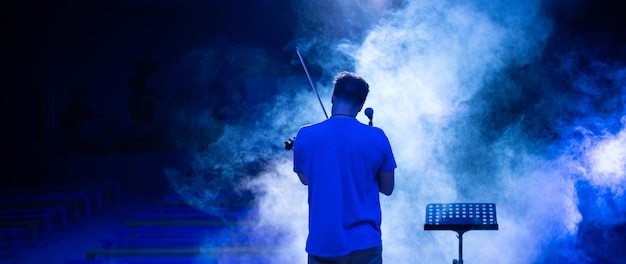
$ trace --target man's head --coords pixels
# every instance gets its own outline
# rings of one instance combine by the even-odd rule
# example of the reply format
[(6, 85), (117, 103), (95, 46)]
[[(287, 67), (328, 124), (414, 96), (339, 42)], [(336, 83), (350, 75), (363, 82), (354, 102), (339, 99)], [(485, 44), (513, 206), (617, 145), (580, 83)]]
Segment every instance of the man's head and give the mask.
[(348, 72), (341, 72), (336, 75), (334, 82), (333, 103), (338, 101), (351, 104), (359, 109), (356, 111), (360, 111), (360, 109), (363, 105), (367, 97), (369, 90), (369, 84), (360, 76), (354, 73)]

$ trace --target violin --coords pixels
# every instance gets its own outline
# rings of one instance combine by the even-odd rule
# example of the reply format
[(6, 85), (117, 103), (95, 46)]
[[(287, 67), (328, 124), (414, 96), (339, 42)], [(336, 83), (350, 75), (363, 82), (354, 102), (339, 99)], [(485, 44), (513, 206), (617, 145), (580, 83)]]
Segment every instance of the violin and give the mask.
[[(300, 52), (299, 48), (296, 47), (296, 52), (307, 77), (307, 78), (312, 89), (316, 95), (322, 109), (326, 118), (327, 119), (328, 119), (328, 115), (317, 90), (314, 85), (303, 58)], [(368, 117), (369, 121), (368, 125), (373, 127), (373, 112), (374, 112), (372, 108), (368, 107), (369, 108), (366, 108), (364, 112), (367, 117)], [(292, 150), (295, 141), (295, 137), (291, 138), (284, 142), (286, 151), (287, 150)]]

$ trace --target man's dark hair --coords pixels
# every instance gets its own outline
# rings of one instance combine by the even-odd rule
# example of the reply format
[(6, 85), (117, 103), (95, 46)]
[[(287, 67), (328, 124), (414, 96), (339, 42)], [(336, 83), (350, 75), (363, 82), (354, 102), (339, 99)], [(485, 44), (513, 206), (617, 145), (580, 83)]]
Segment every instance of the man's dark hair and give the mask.
[(350, 101), (356, 105), (362, 105), (365, 101), (369, 91), (369, 84), (360, 76), (354, 73), (350, 72), (341, 72), (335, 76), (334, 83), (334, 88), (333, 95), (338, 99)]

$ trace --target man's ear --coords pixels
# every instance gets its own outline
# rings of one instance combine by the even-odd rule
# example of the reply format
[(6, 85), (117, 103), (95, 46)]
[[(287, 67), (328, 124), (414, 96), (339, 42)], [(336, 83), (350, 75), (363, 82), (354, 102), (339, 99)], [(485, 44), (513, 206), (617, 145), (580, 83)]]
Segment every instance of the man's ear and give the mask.
[(363, 110), (364, 103), (362, 103), (358, 109), (357, 113), (361, 112), (362, 108)]

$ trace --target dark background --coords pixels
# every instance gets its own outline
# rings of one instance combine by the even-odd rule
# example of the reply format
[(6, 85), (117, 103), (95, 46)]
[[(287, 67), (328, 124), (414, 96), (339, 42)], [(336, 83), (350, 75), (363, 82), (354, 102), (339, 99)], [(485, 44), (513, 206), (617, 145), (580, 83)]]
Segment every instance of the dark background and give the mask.
[[(172, 74), (170, 70), (180, 64), (184, 53), (195, 48), (204, 48), (210, 43), (220, 42), (222, 46), (250, 45), (262, 47), (281, 59), (285, 54), (283, 48), (293, 37), (295, 18), (288, 1), (189, 1), (27, 1), (4, 6), (1, 11), (2, 27), (1, 37), (2, 79), (1, 111), (2, 115), (1, 156), (2, 185), (16, 185), (75, 180), (79, 176), (86, 180), (122, 177), (120, 171), (144, 170), (144, 175), (159, 174), (159, 168), (176, 162), (179, 153), (189, 150), (190, 146), (175, 146), (172, 137), (162, 128), (168, 126), (167, 121), (156, 124), (166, 99), (165, 84)], [(206, 108), (215, 108), (215, 115), (222, 121), (232, 121), (239, 117), (218, 112), (228, 104), (238, 103), (222, 99), (221, 105), (205, 105)], [(218, 97), (229, 97), (228, 83), (216, 83), (204, 91)], [(154, 67), (154, 71), (140, 72), (137, 67), (149, 68)], [(223, 67), (215, 72), (243, 70)], [(106, 164), (116, 164), (117, 170), (106, 169)], [(103, 161), (90, 164), (94, 155)], [(163, 157), (159, 158), (139, 158), (146, 155)], [(89, 175), (69, 175), (78, 173), (87, 171)]]

